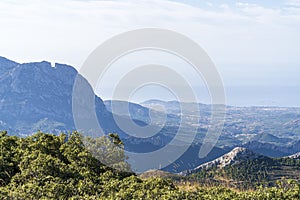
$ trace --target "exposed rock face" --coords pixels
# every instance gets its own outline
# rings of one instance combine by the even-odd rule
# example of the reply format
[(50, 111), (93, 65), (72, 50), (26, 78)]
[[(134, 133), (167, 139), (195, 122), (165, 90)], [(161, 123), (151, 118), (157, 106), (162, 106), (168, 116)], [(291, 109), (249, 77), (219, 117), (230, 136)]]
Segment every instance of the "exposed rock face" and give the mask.
[(201, 168), (209, 168), (213, 167), (222, 168), (228, 165), (233, 164), (237, 162), (239, 162), (243, 160), (248, 160), (258, 158), (260, 155), (253, 152), (245, 148), (240, 147), (236, 147), (230, 152), (219, 158), (215, 159), (215, 160), (204, 164), (199, 166)]
[(292, 155), (285, 157), (287, 158), (300, 159), (300, 152), (299, 152), (297, 153), (296, 153)]
[(239, 162), (248, 160), (252, 160), (263, 156), (252, 151), (248, 149), (240, 147), (237, 147), (233, 149), (233, 150), (226, 154), (214, 160), (203, 164), (191, 170), (188, 170), (181, 173), (183, 175), (185, 175), (198, 172), (204, 169), (206, 170), (214, 168), (223, 168), (229, 165), (232, 165)]
[[(83, 103), (87, 98), (95, 101), (95, 106), (94, 110), (88, 110), (87, 106), (84, 102), (81, 110), (86, 112), (78, 113), (82, 120), (86, 120), (86, 126), (89, 126), (89, 121), (90, 113), (95, 111), (97, 119), (101, 128), (104, 133), (118, 133), (122, 139), (130, 137), (125, 132), (120, 129), (111, 113), (106, 108), (101, 98), (95, 95), (87, 80), (79, 74), (74, 67), (63, 64), (55, 64), (55, 66), (51, 66), (51, 63), (45, 61), (41, 62), (26, 63), (22, 64), (14, 62), (0, 56), (0, 130), (8, 130), (10, 134), (19, 135), (29, 135), (39, 130), (44, 132), (57, 133), (64, 131), (71, 131), (76, 129), (74, 122), (73, 109), (72, 110), (73, 93), (76, 77), (81, 89), (76, 99)], [(122, 120), (126, 125), (129, 119), (121, 116), (118, 120)], [(137, 120), (134, 121), (139, 125), (145, 125), (145, 123)]]
[[(11, 134), (30, 134), (38, 130), (55, 133), (66, 130), (74, 130), (75, 128), (73, 120), (72, 107), (72, 96), (74, 81), (77, 75), (77, 71), (73, 67), (62, 64), (56, 64), (53, 68), (49, 62), (40, 62), (20, 64), (9, 60), (0, 56), (0, 128), (2, 129), (9, 130)], [(97, 111), (97, 116), (101, 117), (104, 113), (108, 113), (101, 99), (95, 96), (95, 99)]]

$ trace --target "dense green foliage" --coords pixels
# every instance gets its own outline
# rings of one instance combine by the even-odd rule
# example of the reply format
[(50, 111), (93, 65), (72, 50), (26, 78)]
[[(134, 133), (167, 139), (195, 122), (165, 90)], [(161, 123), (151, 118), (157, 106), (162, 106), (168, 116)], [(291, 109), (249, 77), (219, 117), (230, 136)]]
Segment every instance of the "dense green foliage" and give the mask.
[[(85, 141), (76, 131), (69, 135), (63, 134), (57, 136), (39, 132), (27, 138), (20, 138), (12, 136), (8, 136), (6, 132), (0, 132), (0, 199), (225, 199), (300, 199), (300, 190), (299, 185), (295, 182), (285, 182), (273, 188), (264, 188), (262, 187), (255, 191), (251, 191), (241, 192), (222, 187), (217, 187), (205, 188), (198, 185), (193, 185), (190, 187), (186, 187), (186, 183), (176, 184), (170, 180), (159, 178), (141, 179), (133, 173), (120, 171), (102, 164), (99, 160), (103, 159), (112, 166), (128, 171), (130, 166), (126, 163), (126, 158), (123, 150), (123, 144), (117, 135), (113, 134), (106, 137), (94, 139), (88, 137)], [(87, 140), (89, 144), (86, 148), (84, 144)], [(111, 152), (117, 155), (112, 156)], [(99, 159), (95, 159), (98, 155)]]

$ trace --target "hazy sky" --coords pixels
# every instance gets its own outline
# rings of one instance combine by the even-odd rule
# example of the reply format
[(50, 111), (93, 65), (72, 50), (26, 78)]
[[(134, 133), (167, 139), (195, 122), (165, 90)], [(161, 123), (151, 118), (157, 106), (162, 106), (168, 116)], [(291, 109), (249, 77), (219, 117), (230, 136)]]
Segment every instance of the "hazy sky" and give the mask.
[(46, 61), (70, 64), (79, 69), (82, 64), (89, 54), (93, 50), (104, 41), (114, 35), (133, 29), (148, 27), (156, 27), (170, 29), (186, 35), (194, 40), (203, 47), (215, 63), (223, 79), (229, 104), (257, 105), (264, 101), (276, 105), (300, 105), (300, 98), (299, 94), (300, 82), (300, 0), (270, 1), (261, 1), (257, 0), (247, 1), (235, 1), (231, 0), (219, 1), (178, 0), (174, 1), (157, 0), (115, 1), (35, 0), (0, 0), (0, 55), (19, 62)]

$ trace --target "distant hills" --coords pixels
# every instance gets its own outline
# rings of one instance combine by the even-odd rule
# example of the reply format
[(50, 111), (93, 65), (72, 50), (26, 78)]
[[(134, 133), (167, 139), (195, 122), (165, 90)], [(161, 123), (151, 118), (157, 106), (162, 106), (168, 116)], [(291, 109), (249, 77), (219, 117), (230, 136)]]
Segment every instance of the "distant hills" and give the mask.
[[(227, 106), (226, 120), (223, 133), (224, 139), (228, 136), (231, 136), (231, 141), (226, 141), (227, 143), (232, 142), (238, 145), (251, 141), (255, 141), (271, 143), (279, 145), (283, 144), (284, 145), (290, 144), (300, 139), (300, 108), (284, 107), (241, 107)], [(179, 102), (173, 101), (168, 101), (168, 102), (157, 100), (151, 100), (140, 103), (145, 107), (150, 108), (159, 108), (164, 107), (168, 114), (173, 114), (179, 116), (181, 112)], [(188, 109), (188, 105), (196, 104), (199, 108), (200, 112), (200, 127), (207, 128), (211, 111), (211, 106), (199, 103), (180, 103), (186, 106), (184, 107)], [(187, 110), (188, 116), (184, 117), (193, 117), (195, 114), (195, 110)], [(222, 140), (220, 140), (218, 145), (227, 145), (222, 143)]]
[(216, 159), (203, 164), (191, 170), (186, 171), (186, 174), (195, 173), (202, 170), (207, 170), (215, 168), (216, 169), (221, 169), (225, 167), (230, 165), (234, 165), (241, 162), (251, 160), (262, 158), (265, 157), (252, 151), (248, 149), (240, 147), (237, 147), (233, 149), (233, 150), (226, 154)]
[[(249, 149), (261, 154), (272, 157), (280, 157), (292, 154), (300, 151), (300, 131), (299, 126), (300, 108), (263, 107), (239, 107), (227, 106), (227, 112), (226, 119), (223, 131), (217, 143), (217, 147), (225, 149), (241, 146)], [(134, 119), (139, 119), (148, 123), (151, 121), (149, 114), (150, 110), (154, 120), (155, 118), (163, 118), (159, 115), (166, 115), (167, 117), (165, 122), (157, 120), (154, 123), (161, 125), (160, 123), (165, 123), (169, 127), (181, 127), (185, 132), (190, 132), (190, 124), (181, 123), (181, 118), (193, 118), (197, 114), (193, 109), (195, 104), (199, 107), (200, 113), (200, 117), (198, 129), (198, 133), (196, 137), (196, 142), (201, 143), (205, 135), (210, 124), (211, 106), (206, 104), (186, 103), (181, 103), (174, 101), (149, 100), (139, 104), (129, 103), (129, 114)], [(127, 110), (124, 106), (127, 102), (118, 101), (114, 101), (115, 112), (122, 115), (128, 115)], [(109, 110), (111, 110), (112, 101), (104, 101), (104, 103)], [(185, 110), (186, 115), (181, 115), (180, 104), (184, 104)]]
[(253, 140), (253, 141), (247, 143), (242, 146), (244, 147), (261, 154), (264, 155), (271, 157), (281, 157), (293, 154), (293, 153), (298, 152), (300, 151), (300, 142), (299, 140), (294, 142), (291, 144), (287, 143), (287, 145), (282, 145), (284, 144), (278, 145), (277, 145), (273, 143), (263, 142), (264, 141), (261, 142)]

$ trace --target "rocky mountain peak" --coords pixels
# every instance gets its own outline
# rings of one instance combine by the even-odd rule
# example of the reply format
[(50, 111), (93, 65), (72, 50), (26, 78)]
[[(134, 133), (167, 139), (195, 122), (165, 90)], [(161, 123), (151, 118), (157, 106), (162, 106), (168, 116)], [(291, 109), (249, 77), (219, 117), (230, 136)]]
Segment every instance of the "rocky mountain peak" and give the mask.
[(285, 157), (287, 158), (300, 159), (300, 152), (299, 152), (297, 153), (296, 153), (292, 155)]
[(248, 160), (252, 160), (263, 156), (261, 155), (256, 153), (246, 148), (240, 147), (236, 147), (228, 153), (214, 160), (203, 164), (191, 170), (186, 171), (181, 173), (182, 175), (186, 175), (191, 173), (195, 173), (200, 171), (204, 169), (207, 170), (213, 168), (223, 168), (229, 165), (233, 165), (233, 164)]
[(18, 65), (19, 65), (19, 63), (12, 61), (4, 57), (1, 57), (0, 55), (0, 77), (4, 74)]

